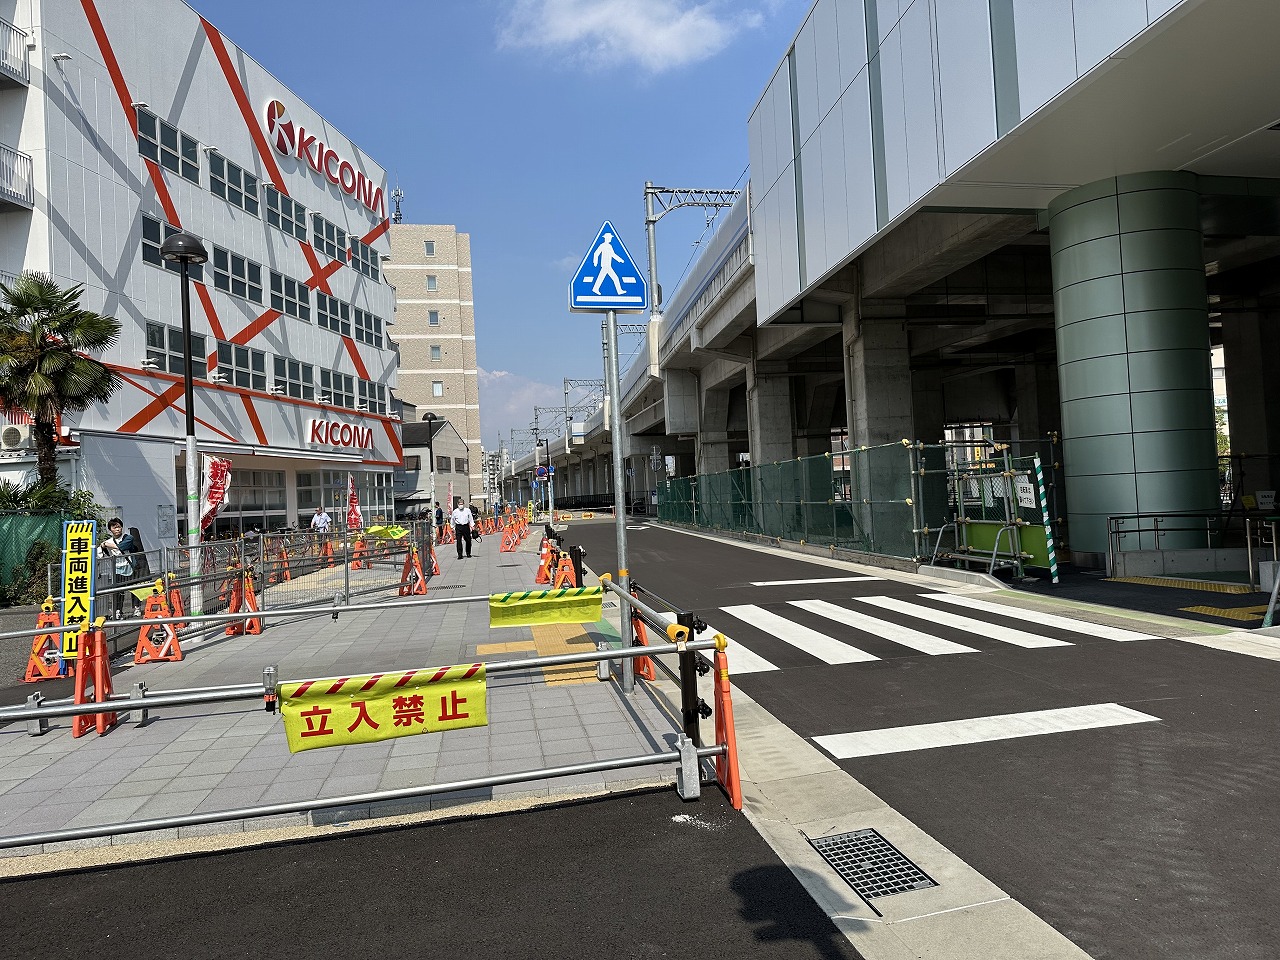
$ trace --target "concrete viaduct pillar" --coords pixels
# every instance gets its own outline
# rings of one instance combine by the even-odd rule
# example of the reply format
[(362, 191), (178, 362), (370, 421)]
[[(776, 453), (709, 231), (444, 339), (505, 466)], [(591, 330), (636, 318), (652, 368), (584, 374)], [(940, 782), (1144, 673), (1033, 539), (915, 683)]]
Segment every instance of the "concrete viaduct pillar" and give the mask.
[[(1155, 171), (1099, 181), (1071, 190), (1049, 204), (1049, 220), (1071, 546), (1079, 561), (1097, 563), (1107, 550), (1107, 517), (1116, 515), (1213, 510), (1218, 501), (1206, 288), (1196, 175)], [(1172, 534), (1160, 538), (1162, 548), (1203, 545), (1204, 533), (1183, 544)]]

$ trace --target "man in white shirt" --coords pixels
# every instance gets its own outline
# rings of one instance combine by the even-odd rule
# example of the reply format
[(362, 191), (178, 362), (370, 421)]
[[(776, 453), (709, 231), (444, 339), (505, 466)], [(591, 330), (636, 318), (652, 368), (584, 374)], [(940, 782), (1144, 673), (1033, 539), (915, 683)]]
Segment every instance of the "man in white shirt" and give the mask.
[(455, 507), (452, 513), (451, 518), (454, 528), (458, 559), (462, 559), (465, 539), (465, 557), (471, 557), (473, 515), (468, 507), (459, 496), (455, 501)]
[(317, 507), (310, 524), (312, 531), (323, 534), (329, 532), (332, 521), (330, 516), (325, 510), (324, 506), (322, 505)]

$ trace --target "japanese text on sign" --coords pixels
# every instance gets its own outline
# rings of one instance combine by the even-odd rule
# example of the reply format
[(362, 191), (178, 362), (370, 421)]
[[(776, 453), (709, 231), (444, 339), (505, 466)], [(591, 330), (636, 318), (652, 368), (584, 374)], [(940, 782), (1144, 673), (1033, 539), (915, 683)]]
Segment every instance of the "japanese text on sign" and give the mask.
[(62, 636), (61, 656), (66, 660), (76, 659), (78, 644), (78, 631), (92, 622), (95, 591), (95, 556), (96, 520), (64, 521), (63, 548), (62, 624), (69, 629)]
[(280, 683), (278, 693), (290, 751), (294, 753), (313, 748), (371, 742), (426, 733), (487, 724), (485, 667), (482, 663), (360, 676)]

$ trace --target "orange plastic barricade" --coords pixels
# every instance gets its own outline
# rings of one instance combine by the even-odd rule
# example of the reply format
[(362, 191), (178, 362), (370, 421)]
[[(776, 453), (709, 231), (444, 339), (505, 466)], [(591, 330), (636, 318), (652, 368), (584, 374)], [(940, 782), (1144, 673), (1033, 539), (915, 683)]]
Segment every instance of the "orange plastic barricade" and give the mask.
[[(135, 651), (134, 664), (141, 664), (156, 662), (175, 662), (184, 659), (174, 624), (170, 623), (154, 624), (144, 622), (140, 629)], [(143, 612), (144, 621), (159, 618), (168, 618), (171, 614), (167, 598), (163, 593), (156, 593), (146, 599)], [(153, 633), (160, 635), (159, 643), (153, 638)]]
[[(168, 594), (168, 600), (171, 617), (185, 617), (185, 611), (181, 591), (176, 585), (176, 574), (169, 573), (170, 588)], [(181, 630), (189, 625), (185, 622), (174, 624), (175, 629)]]
[[(23, 682), (36, 682), (40, 680), (57, 678), (60, 674), (61, 633), (44, 633), (34, 637)], [(43, 603), (35, 625), (37, 629), (60, 626), (60, 617), (56, 609), (52, 598), (48, 597)], [(70, 672), (74, 672), (74, 666), (68, 662), (67, 667)]]
[(292, 579), (289, 563), (289, 557), (287, 549), (282, 542), (267, 582), (271, 584), (288, 581)]
[(355, 542), (351, 569), (356, 570), (372, 566), (368, 554), (365, 542), (363, 538), (359, 538)]
[(443, 532), (438, 541), (439, 544), (444, 545), (450, 544), (454, 542), (454, 536), (453, 529), (451, 524), (446, 524), (443, 529)]
[[(656, 670), (651, 658), (647, 656), (634, 658), (634, 669), (635, 675), (652, 682), (656, 680)], [(648, 646), (647, 637), (647, 632), (644, 622), (638, 613), (633, 612), (632, 617), (633, 628), (635, 637), (635, 644), (641, 646)]]
[(726, 747), (726, 754), (716, 757), (716, 777), (735, 810), (742, 810), (742, 792), (736, 745), (736, 737), (732, 706), (726, 652), (727, 640), (719, 633), (716, 637), (717, 648), (713, 659), (715, 715), (715, 743)]
[(550, 584), (552, 580), (552, 573), (555, 562), (556, 555), (551, 546), (550, 542), (544, 537), (540, 549), (540, 556), (539, 567), (535, 579), (535, 584), (542, 585)]
[[(78, 661), (75, 680), (74, 703), (79, 704), (108, 702), (112, 695), (110, 668), (104, 633), (99, 619), (92, 629), (81, 631), (78, 642)], [(76, 739), (95, 727), (98, 734), (102, 736), (120, 721), (116, 712), (99, 712), (101, 713), (73, 716), (72, 735)], [(91, 682), (92, 692), (87, 688)]]
[[(257, 603), (252, 572), (245, 570), (243, 578), (238, 578), (235, 584), (231, 603), (228, 608), (228, 613), (257, 612), (261, 609)], [(251, 617), (242, 622), (230, 622), (223, 633), (228, 636), (247, 635), (260, 635), (262, 631), (262, 620), (257, 617)]]
[(402, 580), (398, 590), (398, 596), (425, 595), (427, 591), (426, 582), (416, 546), (411, 545), (407, 554), (402, 571)]
[(504, 528), (500, 552), (515, 552), (519, 541), (515, 526), (510, 524)]
[(326, 537), (320, 545), (318, 555), (318, 564), (321, 563), (332, 568), (335, 564), (332, 542)]
[(431, 571), (431, 576), (440, 576), (440, 568), (433, 544), (429, 549), (429, 555)]
[(567, 553), (560, 553), (558, 563), (556, 568), (553, 589), (559, 589), (565, 587), (578, 587), (572, 561)]

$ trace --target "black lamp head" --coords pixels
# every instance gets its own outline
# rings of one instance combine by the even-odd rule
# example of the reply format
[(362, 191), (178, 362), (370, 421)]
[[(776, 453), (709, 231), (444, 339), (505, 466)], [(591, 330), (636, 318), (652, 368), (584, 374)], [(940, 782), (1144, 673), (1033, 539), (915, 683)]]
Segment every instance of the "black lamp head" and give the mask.
[(184, 262), (190, 264), (202, 264), (208, 261), (208, 253), (198, 238), (185, 233), (178, 232), (165, 239), (161, 245), (160, 250), (162, 259), (173, 262)]

